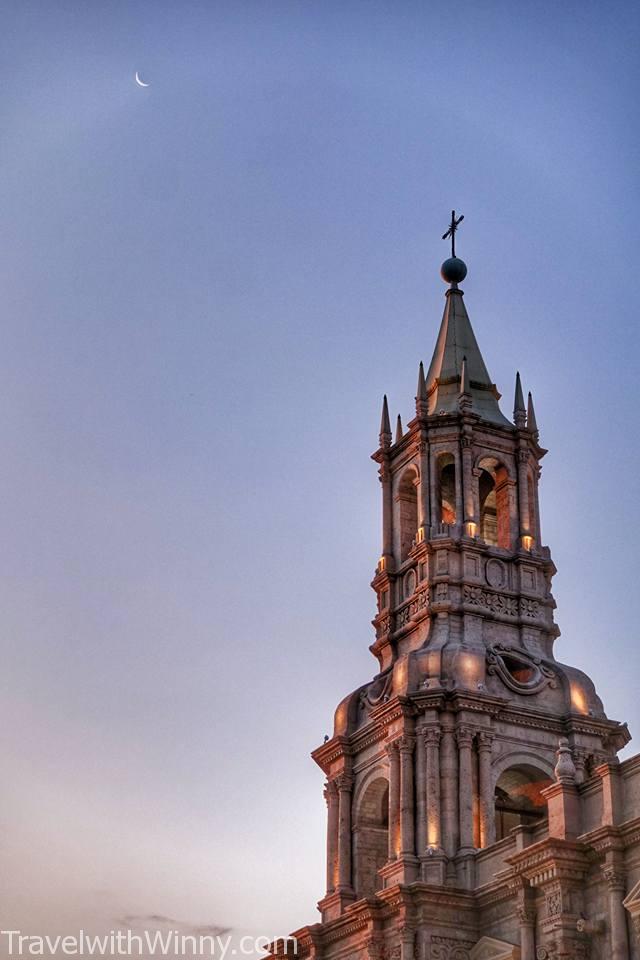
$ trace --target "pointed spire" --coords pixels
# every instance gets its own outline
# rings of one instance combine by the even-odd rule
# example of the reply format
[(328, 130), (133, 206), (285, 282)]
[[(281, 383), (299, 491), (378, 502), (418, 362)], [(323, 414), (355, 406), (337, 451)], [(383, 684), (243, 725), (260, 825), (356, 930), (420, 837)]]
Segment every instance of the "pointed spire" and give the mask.
[(500, 396), (491, 379), (480, 350), (465, 307), (462, 291), (455, 285), (446, 291), (446, 301), (438, 338), (426, 379), (426, 386), (428, 394), (428, 411), (430, 415), (450, 414), (458, 412), (462, 359), (466, 357), (466, 375), (471, 402), (470, 410), (490, 422), (505, 426), (508, 422), (500, 410), (498, 403)]
[(518, 429), (524, 429), (526, 422), (527, 411), (525, 407), (520, 375), (518, 371), (516, 377), (514, 407), (513, 415), (515, 424)]
[(419, 372), (416, 399), (416, 413), (418, 417), (427, 415), (428, 411), (428, 397), (423, 363), (421, 361), (419, 365)]
[(379, 438), (380, 446), (384, 448), (390, 446), (392, 437), (387, 398), (385, 393), (383, 400), (383, 403), (381, 421)]
[(527, 418), (527, 427), (537, 441), (539, 434), (531, 392), (529, 392), (528, 395)]
[(398, 444), (403, 438), (403, 429), (402, 425), (401, 416), (398, 414), (397, 419), (395, 441)]

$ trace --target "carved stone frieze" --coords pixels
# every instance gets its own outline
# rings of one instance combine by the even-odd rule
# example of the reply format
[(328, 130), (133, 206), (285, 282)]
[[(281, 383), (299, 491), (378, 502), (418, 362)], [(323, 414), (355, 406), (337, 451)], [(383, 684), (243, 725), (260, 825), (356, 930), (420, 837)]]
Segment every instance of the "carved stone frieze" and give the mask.
[(428, 588), (422, 588), (415, 596), (413, 600), (401, 608), (397, 613), (395, 617), (394, 630), (400, 629), (428, 608), (429, 596)]
[(517, 598), (508, 596), (471, 585), (465, 583), (463, 594), (463, 602), (469, 605), (485, 609), (491, 613), (504, 615), (516, 618), (518, 615), (518, 602)]

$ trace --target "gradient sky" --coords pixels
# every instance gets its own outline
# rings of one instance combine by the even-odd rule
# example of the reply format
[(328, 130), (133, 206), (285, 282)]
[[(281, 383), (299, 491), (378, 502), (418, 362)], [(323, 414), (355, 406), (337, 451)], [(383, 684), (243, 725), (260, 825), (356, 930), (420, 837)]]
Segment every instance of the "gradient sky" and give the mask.
[(1, 748), (0, 834), (2, 926), (45, 930), (112, 923), (124, 915), (162, 914), (188, 923), (214, 923), (259, 933), (283, 933), (318, 918), (314, 905), (324, 891), (324, 808), (321, 773), (307, 755), (331, 729), (333, 709), (346, 692), (373, 675), (370, 581), (379, 551), (379, 484), (369, 456), (376, 445), (382, 392), (407, 420), (412, 414), (418, 360), (429, 361), (443, 307), (443, 234), (452, 206), (466, 215), (457, 246), (469, 266), (465, 300), (491, 375), (504, 393), (503, 410), (510, 415), (516, 367), (534, 393), (545, 458), (542, 487), (543, 534), (557, 565), (558, 657), (590, 672), (611, 715), (639, 731), (637, 591), (639, 502), (638, 345), (640, 10), (632, 2), (215, 2), (13, 2), (4, 3), (0, 41), (0, 433)]

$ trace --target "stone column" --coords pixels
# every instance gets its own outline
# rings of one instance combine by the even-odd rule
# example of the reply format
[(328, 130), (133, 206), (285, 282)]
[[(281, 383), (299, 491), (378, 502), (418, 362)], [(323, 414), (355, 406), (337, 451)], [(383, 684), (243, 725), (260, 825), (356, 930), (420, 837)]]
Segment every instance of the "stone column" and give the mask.
[(530, 518), (528, 500), (527, 468), (529, 460), (529, 455), (527, 449), (520, 449), (517, 454), (518, 470), (518, 496), (520, 536), (527, 535), (531, 535), (530, 524)]
[(493, 734), (488, 731), (482, 731), (478, 737), (479, 764), (480, 824), (480, 848), (485, 848), (495, 843), (495, 810), (494, 793), (492, 779), (492, 758)]
[(353, 779), (347, 774), (342, 774), (336, 779), (339, 797), (339, 810), (338, 819), (339, 823), (338, 840), (338, 891), (343, 892), (351, 892), (351, 865), (352, 843), (351, 816), (351, 807)]
[(519, 902), (517, 910), (520, 934), (520, 960), (536, 960), (535, 933), (535, 922), (536, 916), (533, 907), (528, 898), (527, 894), (524, 890), (519, 897)]
[(326, 784), (324, 794), (327, 806), (327, 895), (334, 892), (336, 883), (336, 865), (338, 849), (339, 798), (338, 791), (335, 781), (328, 780)]
[(442, 844), (449, 859), (457, 854), (459, 838), (458, 805), (458, 758), (453, 723), (453, 717), (445, 712), (442, 716), (442, 738), (440, 755), (441, 767), (441, 802), (442, 824)]
[(440, 774), (440, 746), (441, 730), (434, 726), (424, 729), (424, 740), (426, 752), (426, 846), (437, 849), (442, 847), (441, 829)]
[(463, 487), (461, 463), (460, 451), (457, 445), (454, 453), (455, 475), (455, 496), (456, 518), (456, 525), (461, 529), (463, 521)]
[(421, 439), (418, 445), (420, 476), (420, 483), (418, 493), (418, 518), (419, 526), (424, 528), (425, 540), (428, 536), (429, 516), (429, 469), (428, 446), (425, 439)]
[(392, 741), (385, 746), (389, 759), (389, 832), (388, 836), (389, 844), (388, 850), (389, 860), (396, 860), (398, 852), (398, 819), (400, 803), (400, 782), (399, 753), (397, 741)]
[(426, 744), (424, 738), (424, 728), (416, 731), (416, 745), (416, 847), (418, 855), (423, 855), (427, 843), (426, 835), (427, 829), (426, 782)]
[(416, 738), (404, 735), (400, 740), (399, 746), (400, 754), (400, 844), (401, 855), (413, 856), (415, 852), (414, 825), (414, 787), (413, 764), (413, 752)]
[(434, 527), (441, 523), (441, 517), (438, 512), (438, 488), (437, 465), (437, 457), (432, 450), (430, 453), (430, 467), (429, 476), (430, 492), (431, 514), (431, 523)]
[(392, 515), (393, 509), (392, 496), (391, 473), (389, 466), (388, 460), (386, 457), (379, 468), (379, 476), (382, 486), (383, 495), (382, 512), (382, 553), (383, 557), (391, 557), (393, 553), (393, 536)]
[(471, 730), (463, 726), (456, 730), (459, 755), (459, 806), (460, 828), (460, 846), (462, 850), (467, 851), (474, 849), (473, 836), (473, 793), (472, 754), (473, 734)]
[(405, 923), (400, 929), (400, 960), (414, 960), (415, 956), (415, 944), (416, 932), (414, 927)]
[(611, 942), (610, 947), (610, 960), (629, 960), (629, 941), (627, 923), (627, 913), (622, 901), (625, 895), (625, 876), (622, 870), (615, 865), (606, 865), (603, 869), (604, 876), (608, 886), (609, 894), (609, 914)]
[(462, 469), (464, 501), (464, 518), (465, 522), (477, 522), (475, 511), (473, 491), (473, 478), (472, 474), (473, 464), (473, 457), (472, 442), (471, 438), (465, 436), (462, 441)]
[(476, 521), (478, 525), (478, 534), (482, 537), (480, 507), (479, 484), (479, 479), (482, 473), (481, 469), (476, 467), (472, 469), (471, 475), (472, 477), (472, 489), (473, 509)]

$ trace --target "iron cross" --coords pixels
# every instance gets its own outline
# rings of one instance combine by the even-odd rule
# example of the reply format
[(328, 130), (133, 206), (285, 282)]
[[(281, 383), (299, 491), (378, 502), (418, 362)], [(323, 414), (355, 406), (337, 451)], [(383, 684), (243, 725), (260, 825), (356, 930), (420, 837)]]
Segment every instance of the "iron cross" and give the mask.
[(464, 218), (464, 215), (460, 215), (456, 220), (455, 211), (453, 209), (451, 217), (451, 222), (447, 231), (442, 238), (444, 240), (451, 237), (452, 258), (456, 256), (455, 251), (455, 234), (459, 225)]

